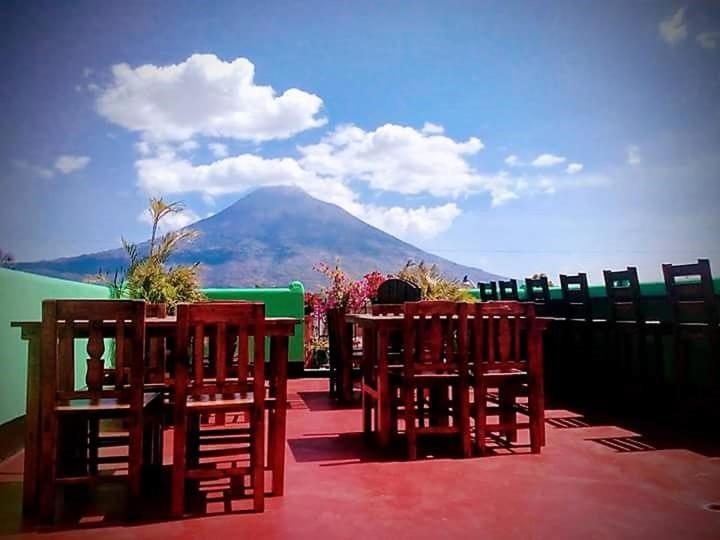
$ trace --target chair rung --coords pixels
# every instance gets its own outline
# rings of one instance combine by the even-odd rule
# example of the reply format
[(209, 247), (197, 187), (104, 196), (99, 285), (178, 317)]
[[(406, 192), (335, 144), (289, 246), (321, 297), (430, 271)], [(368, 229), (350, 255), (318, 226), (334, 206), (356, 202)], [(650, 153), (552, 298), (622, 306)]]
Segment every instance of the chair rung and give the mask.
[(436, 426), (434, 427), (416, 427), (415, 430), (417, 434), (424, 435), (442, 435), (455, 434), (460, 432), (460, 426)]
[(116, 475), (94, 475), (82, 476), (64, 477), (56, 478), (55, 483), (65, 485), (92, 484), (110, 482), (127, 482), (127, 475)]
[(532, 425), (528, 422), (523, 422), (521, 423), (506, 423), (490, 424), (486, 424), (482, 429), (485, 431), (507, 431), (523, 429), (529, 429)]
[(231, 467), (233, 468), (219, 469), (214, 468), (202, 469), (193, 469), (186, 471), (186, 478), (194, 480), (214, 480), (236, 476), (242, 476), (250, 474), (252, 471), (252, 467)]

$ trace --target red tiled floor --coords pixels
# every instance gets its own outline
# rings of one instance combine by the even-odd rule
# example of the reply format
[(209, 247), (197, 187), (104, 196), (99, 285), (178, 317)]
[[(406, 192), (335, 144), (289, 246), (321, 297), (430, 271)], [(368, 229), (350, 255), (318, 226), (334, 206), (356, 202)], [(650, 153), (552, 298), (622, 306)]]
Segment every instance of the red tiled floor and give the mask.
[[(715, 454), (703, 455), (678, 446), (659, 446), (641, 435), (611, 425), (594, 425), (571, 411), (548, 410), (547, 444), (541, 455), (520, 454), (468, 459), (439, 458), (405, 462), (400, 452), (388, 458), (377, 453), (362, 441), (360, 410), (350, 408), (334, 409), (325, 398), (326, 380), (292, 380), (289, 385), (292, 408), (289, 412), (286, 493), (282, 498), (267, 498), (265, 514), (225, 514), (148, 524), (103, 526), (103, 522), (50, 531), (25, 531), (17, 537), (78, 538), (304, 538), (402, 538), (475, 537), (498, 538), (703, 538), (720, 539), (720, 513), (703, 509), (709, 503), (720, 502), (720, 458)], [(0, 535), (19, 531), (20, 476), (22, 459), (20, 454), (0, 465)]]

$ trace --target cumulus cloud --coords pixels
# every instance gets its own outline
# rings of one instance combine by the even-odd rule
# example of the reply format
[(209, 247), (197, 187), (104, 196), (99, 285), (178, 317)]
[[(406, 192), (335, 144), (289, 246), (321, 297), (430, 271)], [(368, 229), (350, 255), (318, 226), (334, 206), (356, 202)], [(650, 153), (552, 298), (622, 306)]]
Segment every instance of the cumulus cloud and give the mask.
[(566, 158), (547, 153), (540, 155), (534, 160), (530, 163), (535, 167), (549, 167), (565, 162)]
[(513, 167), (521, 165), (521, 163), (517, 155), (509, 155), (504, 159), (505, 164), (509, 166), (509, 167)]
[(444, 133), (444, 127), (440, 125), (429, 122), (425, 122), (422, 129), (421, 128), (422, 133), (427, 134), (440, 134)]
[(632, 166), (640, 165), (641, 161), (640, 150), (638, 146), (634, 145), (629, 145), (626, 150), (626, 163)]
[(198, 135), (256, 141), (287, 138), (299, 132), (326, 124), (326, 118), (318, 116), (323, 103), (321, 97), (295, 88), (288, 89), (278, 96), (272, 87), (255, 84), (255, 67), (249, 60), (241, 57), (227, 63), (212, 54), (195, 54), (179, 64), (160, 66), (149, 64), (133, 68), (125, 63), (112, 66), (112, 80), (109, 85), (99, 91), (96, 103), (97, 112), (110, 121), (132, 131), (140, 132), (146, 138), (158, 141), (183, 141)]
[(565, 171), (569, 174), (574, 174), (578, 173), (583, 170), (583, 164), (579, 163), (569, 163)]
[[(200, 216), (190, 209), (186, 208), (183, 211), (166, 215), (160, 222), (158, 226), (159, 231), (163, 234), (172, 231), (184, 228), (200, 219)], [(138, 221), (145, 223), (152, 224), (152, 217), (147, 209), (138, 216)]]
[(90, 157), (86, 156), (65, 155), (61, 155), (56, 160), (54, 165), (57, 170), (64, 174), (68, 174), (75, 171), (85, 168), (91, 161)]
[(454, 197), (480, 187), (482, 181), (464, 157), (476, 154), (484, 147), (478, 138), (472, 137), (462, 143), (443, 135), (430, 135), (406, 126), (387, 124), (369, 132), (353, 125), (340, 126), (316, 144), (298, 147), (301, 154), (300, 164), (304, 169), (326, 177), (341, 177), (365, 182), (373, 189), (407, 194), (428, 193), (437, 196), (449, 196)]
[(687, 35), (687, 25), (684, 20), (686, 9), (686, 7), (681, 7), (670, 17), (661, 21), (658, 26), (659, 32), (663, 40), (670, 45), (674, 45), (685, 39)]
[(223, 158), (228, 156), (228, 149), (227, 145), (220, 143), (208, 143), (208, 147), (210, 151), (214, 156), (219, 158)]
[(400, 238), (432, 238), (447, 230), (462, 212), (455, 203), (449, 203), (441, 206), (412, 208), (390, 207), (362, 206), (355, 215), (361, 219), (380, 229)]
[(720, 41), (720, 32), (705, 32), (697, 35), (696, 38), (699, 45), (700, 46), (705, 49), (715, 49)]

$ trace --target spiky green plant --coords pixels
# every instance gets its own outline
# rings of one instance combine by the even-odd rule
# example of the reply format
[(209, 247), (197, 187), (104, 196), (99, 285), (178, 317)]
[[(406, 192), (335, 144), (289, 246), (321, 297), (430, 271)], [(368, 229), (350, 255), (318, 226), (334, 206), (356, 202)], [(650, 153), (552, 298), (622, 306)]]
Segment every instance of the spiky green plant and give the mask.
[(167, 203), (161, 198), (151, 198), (148, 209), (152, 224), (152, 232), (147, 254), (142, 257), (136, 244), (122, 238), (122, 245), (128, 256), (129, 264), (124, 272), (116, 271), (112, 279), (101, 271), (91, 280), (105, 284), (110, 288), (112, 298), (120, 297), (143, 299), (152, 303), (165, 303), (171, 313), (178, 303), (202, 300), (204, 296), (200, 290), (199, 273), (199, 263), (167, 267), (167, 261), (182, 242), (194, 240), (198, 235), (197, 231), (186, 229), (170, 232), (158, 237), (158, 227), (163, 217), (184, 211), (184, 205), (180, 202)]
[(416, 262), (410, 259), (401, 270), (397, 273), (397, 277), (417, 285), (421, 291), (421, 299), (426, 300), (474, 301), (468, 289), (458, 280), (449, 278), (444, 275), (435, 264), (427, 265), (424, 261)]

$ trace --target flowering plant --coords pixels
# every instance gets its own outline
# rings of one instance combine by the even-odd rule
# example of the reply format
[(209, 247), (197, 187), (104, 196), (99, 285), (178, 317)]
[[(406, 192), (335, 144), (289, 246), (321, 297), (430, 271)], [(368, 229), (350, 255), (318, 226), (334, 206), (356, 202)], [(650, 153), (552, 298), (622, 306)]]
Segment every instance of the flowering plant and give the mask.
[(364, 309), (368, 301), (376, 295), (379, 285), (387, 278), (377, 271), (366, 274), (359, 280), (353, 280), (341, 269), (338, 262), (332, 267), (322, 262), (314, 266), (315, 270), (325, 275), (330, 282), (329, 286), (321, 288), (320, 293), (310, 297), (314, 312), (325, 313), (331, 309), (340, 308), (356, 312)]

